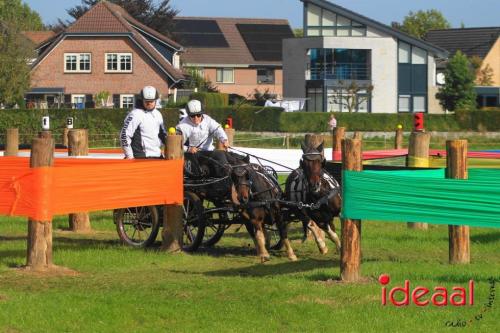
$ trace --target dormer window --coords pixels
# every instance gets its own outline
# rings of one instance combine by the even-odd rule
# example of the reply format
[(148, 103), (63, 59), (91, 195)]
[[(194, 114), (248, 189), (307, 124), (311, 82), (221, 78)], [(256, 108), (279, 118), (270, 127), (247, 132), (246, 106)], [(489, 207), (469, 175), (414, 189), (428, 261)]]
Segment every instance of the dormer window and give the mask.
[(105, 53), (106, 63), (105, 72), (112, 73), (132, 73), (132, 53)]
[(64, 56), (65, 62), (64, 73), (91, 73), (91, 53), (65, 53)]

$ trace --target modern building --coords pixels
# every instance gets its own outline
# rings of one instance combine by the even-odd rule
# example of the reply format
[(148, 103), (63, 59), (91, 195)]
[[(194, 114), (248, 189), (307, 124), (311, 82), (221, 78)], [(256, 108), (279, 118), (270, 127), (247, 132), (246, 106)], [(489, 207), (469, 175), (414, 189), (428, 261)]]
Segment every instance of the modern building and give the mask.
[[(307, 110), (319, 112), (345, 112), (349, 109), (341, 102), (353, 97), (353, 90), (360, 103), (354, 107), (357, 112), (385, 113), (408, 112), (417, 112), (440, 113), (444, 112), (435, 97), (438, 87), (436, 80), (436, 60), (447, 58), (447, 51), (428, 42), (415, 38), (376, 21), (325, 0), (301, 0), (303, 4), (304, 20), (303, 24), (304, 38), (284, 39), (283, 46), (284, 96), (288, 98), (307, 98)], [(352, 86), (358, 89), (347, 89)]]
[(488, 68), (492, 69), (491, 86), (482, 86), (478, 79), (476, 90), (478, 97), (478, 105), (481, 107), (493, 107), (500, 106), (500, 27), (483, 27), (479, 28), (467, 28), (453, 29), (433, 30), (428, 32), (424, 38), (426, 40), (447, 50), (451, 55), (455, 54), (458, 49), (470, 58), (477, 57), (482, 60), (480, 71)]
[(244, 97), (252, 97), (256, 90), (263, 93), (267, 91), (271, 94), (282, 96), (282, 39), (294, 37), (293, 32), (287, 20), (271, 19), (217, 18), (199, 17), (176, 17), (173, 35), (177, 42), (186, 47), (186, 51), (181, 54), (182, 67), (195, 69), (212, 83), (220, 92), (240, 95)]
[[(40, 44), (37, 48), (39, 56), (31, 66), (31, 90), (27, 95), (28, 104), (45, 107), (59, 106), (90, 107), (100, 103), (109, 106), (128, 108), (134, 105), (134, 96), (146, 85), (154, 85), (165, 98), (172, 88), (185, 78), (180, 70), (179, 54), (183, 49), (181, 45), (132, 18), (123, 8), (102, 0), (66, 29)], [(109, 98), (105, 100), (95, 97), (105, 95), (109, 93)]]

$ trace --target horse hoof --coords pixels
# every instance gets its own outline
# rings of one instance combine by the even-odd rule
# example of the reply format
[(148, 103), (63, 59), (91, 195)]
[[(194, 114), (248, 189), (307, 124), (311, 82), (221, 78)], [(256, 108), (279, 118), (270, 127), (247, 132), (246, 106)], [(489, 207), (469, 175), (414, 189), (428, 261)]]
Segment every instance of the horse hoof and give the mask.
[(291, 255), (293, 256), (289, 256), (288, 259), (291, 261), (297, 261), (298, 259), (296, 255)]
[(324, 248), (320, 248), (320, 252), (322, 255), (326, 255), (328, 252), (328, 248), (326, 247), (322, 247)]
[(264, 262), (270, 261), (270, 256), (261, 256), (260, 259), (261, 259), (261, 263), (266, 263)]

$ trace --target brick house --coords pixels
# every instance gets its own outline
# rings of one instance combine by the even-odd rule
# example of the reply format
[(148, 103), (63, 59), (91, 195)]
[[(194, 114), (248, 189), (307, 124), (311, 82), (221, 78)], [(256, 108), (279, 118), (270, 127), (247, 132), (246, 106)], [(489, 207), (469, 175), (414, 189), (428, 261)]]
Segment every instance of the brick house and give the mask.
[[(165, 98), (170, 92), (184, 77), (179, 68), (179, 54), (183, 49), (181, 45), (139, 22), (133, 18), (122, 8), (106, 1), (101, 1), (70, 26), (63, 31), (37, 46), (38, 57), (31, 66), (31, 91), (27, 93), (27, 101), (38, 106), (54, 106), (93, 107), (96, 103), (110, 106), (126, 108), (133, 106), (136, 94), (146, 85), (154, 85)], [(95, 96), (102, 92), (108, 92), (110, 96), (107, 101), (96, 101)]]
[(287, 20), (272, 19), (217, 18), (201, 17), (176, 17), (173, 37), (180, 43), (186, 47), (186, 51), (180, 55), (183, 68), (194, 68), (209, 80), (223, 93), (237, 94), (246, 97), (253, 95), (255, 89), (280, 96), (283, 94), (282, 43), (283, 39), (294, 37), (293, 32)]
[(455, 54), (458, 49), (470, 58), (475, 56), (480, 58), (482, 62), (480, 70), (483, 70), (488, 67), (492, 70), (492, 78), (491, 86), (477, 86), (476, 89), (478, 106), (483, 107), (496, 107), (500, 106), (500, 27), (481, 27), (477, 28), (466, 28), (452, 29), (432, 30), (427, 33), (424, 39), (447, 50), (451, 55)]

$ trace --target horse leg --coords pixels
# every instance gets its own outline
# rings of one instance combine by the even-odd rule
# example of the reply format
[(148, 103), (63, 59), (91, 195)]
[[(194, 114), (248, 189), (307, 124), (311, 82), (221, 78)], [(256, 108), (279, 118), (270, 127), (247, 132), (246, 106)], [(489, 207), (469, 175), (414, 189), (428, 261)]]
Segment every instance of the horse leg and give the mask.
[(337, 234), (335, 231), (335, 227), (332, 220), (327, 224), (326, 229), (327, 234), (330, 239), (336, 246), (338, 253), (340, 253), (341, 247), (341, 243)]
[(283, 243), (287, 252), (288, 259), (292, 261), (297, 261), (297, 258), (291, 246), (291, 242), (288, 238), (288, 224), (286, 223), (281, 222), (279, 226), (280, 235), (281, 239), (282, 237)]
[(321, 230), (313, 220), (310, 220), (308, 224), (308, 228), (312, 233), (317, 245), (320, 252), (320, 253), (324, 255), (328, 253), (328, 249), (325, 242), (323, 237), (321, 236), (322, 232)]
[(262, 208), (257, 210), (259, 211), (254, 212), (254, 218), (252, 219), (252, 223), (255, 227), (255, 237), (257, 244), (257, 253), (261, 260), (261, 263), (263, 263), (270, 260), (270, 256), (266, 248), (266, 242), (263, 228), (264, 218), (265, 213)]

